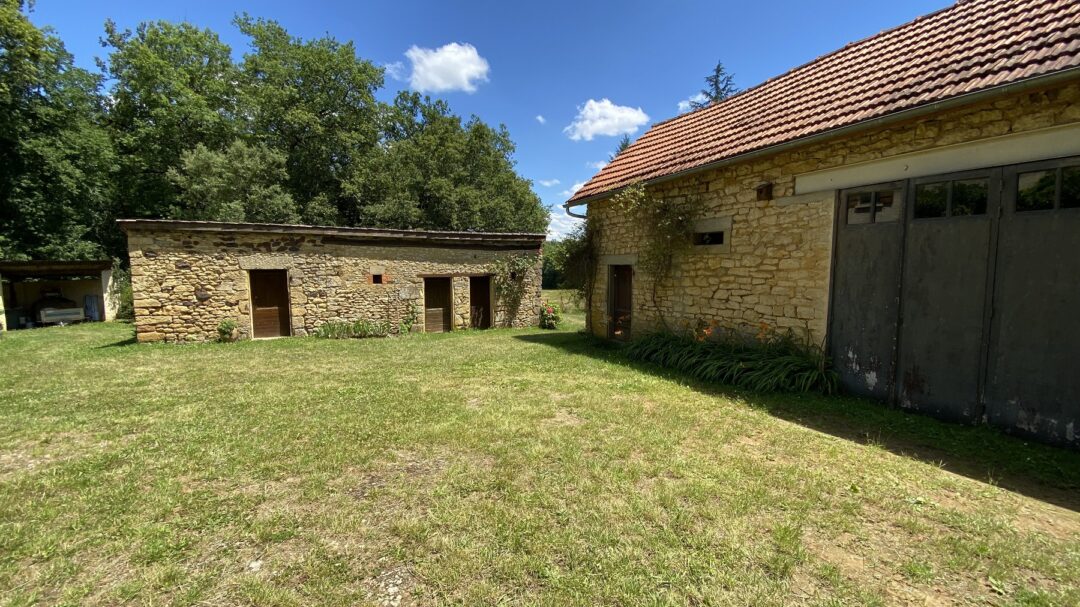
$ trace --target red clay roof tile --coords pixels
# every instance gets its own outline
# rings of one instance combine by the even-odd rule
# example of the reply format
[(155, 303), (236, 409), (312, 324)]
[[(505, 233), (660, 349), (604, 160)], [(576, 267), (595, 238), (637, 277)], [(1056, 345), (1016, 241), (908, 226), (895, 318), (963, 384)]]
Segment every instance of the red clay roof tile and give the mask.
[(1080, 66), (1080, 0), (968, 0), (844, 47), (714, 105), (653, 125), (647, 132), (579, 189), (568, 202), (573, 203), (637, 182), (668, 176), (771, 146), (962, 95)]

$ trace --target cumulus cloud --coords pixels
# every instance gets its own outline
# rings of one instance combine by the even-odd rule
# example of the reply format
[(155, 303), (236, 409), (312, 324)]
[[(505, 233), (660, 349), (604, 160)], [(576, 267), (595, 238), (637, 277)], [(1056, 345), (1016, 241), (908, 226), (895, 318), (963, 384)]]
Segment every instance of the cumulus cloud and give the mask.
[(471, 93), (476, 91), (478, 83), (488, 81), (489, 65), (472, 44), (450, 43), (436, 49), (422, 48), (414, 45), (407, 50), (405, 54), (413, 66), (409, 80), (411, 88), (420, 92), (434, 92), (463, 91)]
[(404, 63), (400, 61), (388, 63), (383, 66), (386, 72), (392, 79), (401, 81), (406, 79), (406, 72)]
[(537, 122), (541, 124), (541, 125), (546, 124), (546, 118), (542, 115), (537, 115), (535, 118)]
[(595, 136), (615, 136), (637, 132), (639, 127), (647, 123), (649, 119), (648, 115), (640, 108), (616, 105), (607, 98), (599, 100), (589, 99), (583, 106), (579, 106), (577, 115), (573, 122), (563, 129), (570, 139), (591, 141)]
[(538, 184), (544, 187), (551, 187), (560, 184), (560, 180), (556, 179), (542, 179), (537, 181)]
[(694, 103), (704, 103), (708, 98), (704, 93), (700, 92), (686, 99), (678, 102), (678, 109), (680, 113), (684, 113), (692, 109)]
[(587, 167), (597, 170), (603, 169), (608, 163), (602, 160), (600, 161), (593, 161), (585, 163)]
[(572, 196), (574, 194), (584, 186), (584, 182), (576, 182), (567, 189), (559, 193), (562, 195), (568, 197)]
[(547, 232), (548, 239), (557, 240), (567, 237), (583, 220), (569, 216), (566, 212), (565, 209), (558, 205), (553, 205), (549, 210), (549, 226)]

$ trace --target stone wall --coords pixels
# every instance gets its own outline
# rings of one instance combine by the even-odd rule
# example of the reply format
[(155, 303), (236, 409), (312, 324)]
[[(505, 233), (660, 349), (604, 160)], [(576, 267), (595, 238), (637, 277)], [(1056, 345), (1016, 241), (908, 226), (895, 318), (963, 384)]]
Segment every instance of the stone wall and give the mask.
[[(691, 327), (703, 321), (750, 332), (768, 329), (795, 329), (820, 343), (826, 333), (836, 192), (795, 195), (796, 175), (992, 137), (1080, 121), (1080, 85), (1075, 83), (1041, 91), (1018, 94), (839, 139), (834, 139), (656, 184), (647, 188), (650, 196), (682, 202), (702, 224), (730, 224), (724, 246), (698, 247), (677, 259), (671, 275), (661, 279), (653, 305), (653, 278), (635, 270), (633, 294), (633, 333), (640, 334), (660, 327), (661, 316), (670, 328)], [(588, 218), (597, 228), (600, 259), (589, 317), (594, 333), (605, 336), (608, 326), (608, 265), (632, 263), (645, 236), (645, 229), (606, 199), (588, 203)], [(766, 181), (773, 184), (773, 199), (758, 202), (755, 188)]]
[[(469, 327), (469, 275), (491, 275), (495, 259), (523, 254), (536, 256), (536, 264), (523, 278), (523, 298), (512, 317), (508, 302), (494, 294), (495, 327), (526, 327), (539, 325), (541, 263), (540, 250), (516, 251), (382, 245), (325, 243), (323, 237), (314, 235), (151, 230), (130, 228), (128, 236), (138, 340), (179, 342), (216, 340), (219, 322), (231, 318), (237, 322), (242, 338), (251, 336), (250, 298), (247, 271), (255, 269), (287, 269), (293, 335), (308, 335), (328, 321), (389, 320), (395, 328), (414, 305), (418, 315), (416, 326), (423, 329), (424, 276), (454, 276), (455, 328)], [(382, 274), (383, 284), (373, 284), (372, 274)]]

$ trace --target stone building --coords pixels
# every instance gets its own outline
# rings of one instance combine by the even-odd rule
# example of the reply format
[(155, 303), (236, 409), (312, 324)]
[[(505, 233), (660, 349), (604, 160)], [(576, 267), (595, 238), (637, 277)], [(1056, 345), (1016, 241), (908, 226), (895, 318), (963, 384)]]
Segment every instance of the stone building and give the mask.
[[(568, 210), (585, 205), (600, 256), (589, 315), (591, 330), (601, 336), (630, 337), (663, 328), (679, 329), (709, 323), (747, 332), (790, 329), (828, 348), (848, 390), (949, 419), (990, 423), (1059, 443), (1080, 446), (1080, 319), (1080, 35), (1080, 3), (1068, 0), (965, 1), (838, 50), (716, 104), (655, 125), (576, 192), (566, 205)], [(651, 229), (615, 203), (616, 194), (632, 184), (644, 184), (650, 199), (691, 214), (693, 246), (677, 255), (667, 276), (650, 276), (637, 266)]]
[[(374, 321), (388, 323), (394, 330), (411, 325), (414, 330), (437, 332), (469, 328), (536, 326), (539, 321), (542, 234), (448, 232), (163, 220), (120, 220), (127, 235), (131, 267), (137, 337), (140, 342), (180, 342), (216, 340), (222, 320), (235, 321), (241, 339), (311, 334), (327, 322)], [(497, 273), (507, 273), (503, 289), (497, 289)]]

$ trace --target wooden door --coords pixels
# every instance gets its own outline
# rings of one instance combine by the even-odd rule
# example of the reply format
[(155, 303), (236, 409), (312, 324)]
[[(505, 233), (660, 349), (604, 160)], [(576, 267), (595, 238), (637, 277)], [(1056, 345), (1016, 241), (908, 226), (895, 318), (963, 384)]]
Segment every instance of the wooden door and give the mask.
[(424, 278), (425, 320), (425, 332), (434, 333), (451, 331), (452, 305), (452, 297), (451, 278), (447, 277)]
[(493, 311), (491, 304), (491, 282), (489, 276), (475, 276), (470, 278), (470, 322), (472, 328), (485, 329), (492, 327)]
[(251, 270), (249, 274), (250, 280), (253, 329), (253, 338), (261, 338), (287, 336), (291, 334), (289, 309), (288, 278), (286, 270)]
[(633, 270), (631, 265), (612, 265), (610, 271), (610, 317), (609, 334), (611, 338), (624, 340), (630, 338), (632, 313), (632, 288)]

